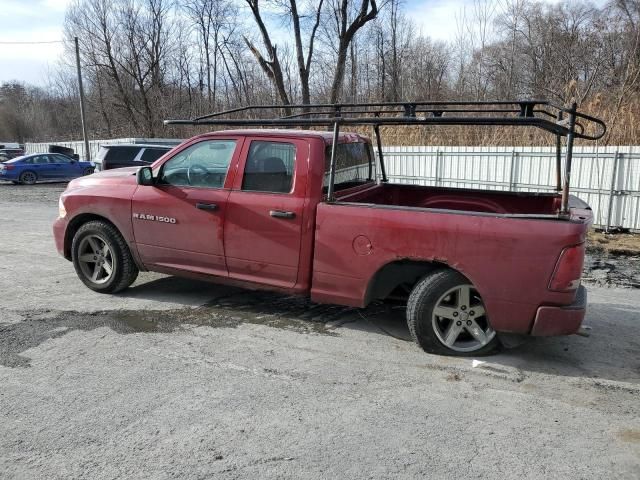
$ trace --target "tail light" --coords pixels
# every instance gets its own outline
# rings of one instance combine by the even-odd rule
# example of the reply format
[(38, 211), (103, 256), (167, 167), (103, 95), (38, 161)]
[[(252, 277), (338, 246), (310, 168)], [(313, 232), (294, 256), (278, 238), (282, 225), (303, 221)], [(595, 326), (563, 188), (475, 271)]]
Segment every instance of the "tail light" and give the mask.
[(553, 291), (566, 292), (576, 290), (579, 286), (583, 268), (585, 252), (585, 243), (565, 248), (561, 253), (557, 263), (548, 288)]
[(1, 168), (5, 170), (12, 170), (16, 167), (14, 165), (10, 165), (4, 164), (6, 165), (2, 165), (2, 167), (0, 167)]

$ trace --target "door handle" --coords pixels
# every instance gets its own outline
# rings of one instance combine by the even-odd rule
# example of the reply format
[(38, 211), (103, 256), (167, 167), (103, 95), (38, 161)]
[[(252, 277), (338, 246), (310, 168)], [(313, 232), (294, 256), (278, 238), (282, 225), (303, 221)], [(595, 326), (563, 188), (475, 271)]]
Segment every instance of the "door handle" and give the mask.
[(270, 212), (270, 216), (277, 218), (291, 219), (295, 218), (295, 214), (294, 212), (286, 211), (275, 210), (271, 210)]
[(212, 211), (218, 210), (218, 205), (216, 204), (210, 203), (212, 204), (204, 203), (196, 203), (196, 208), (201, 210), (205, 210)]

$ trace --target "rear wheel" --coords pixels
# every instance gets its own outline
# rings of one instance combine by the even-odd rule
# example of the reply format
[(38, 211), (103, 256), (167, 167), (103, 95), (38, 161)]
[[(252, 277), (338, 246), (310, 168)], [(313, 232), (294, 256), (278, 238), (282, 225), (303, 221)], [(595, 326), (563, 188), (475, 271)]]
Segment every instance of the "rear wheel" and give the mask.
[(27, 185), (32, 185), (36, 183), (37, 181), (37, 176), (35, 172), (29, 171), (25, 171), (20, 174), (19, 179), (19, 183)]
[(407, 306), (407, 321), (413, 339), (427, 352), (455, 356), (474, 356), (485, 355), (495, 352), (500, 346), (496, 333), (491, 326), (481, 297), (473, 285), (463, 275), (451, 270), (440, 270), (424, 278), (415, 286), (409, 298)]
[(137, 279), (138, 271), (125, 240), (114, 226), (102, 221), (91, 221), (81, 226), (76, 233), (72, 243), (72, 259), (77, 275), (86, 286), (99, 293), (116, 293), (129, 287)]

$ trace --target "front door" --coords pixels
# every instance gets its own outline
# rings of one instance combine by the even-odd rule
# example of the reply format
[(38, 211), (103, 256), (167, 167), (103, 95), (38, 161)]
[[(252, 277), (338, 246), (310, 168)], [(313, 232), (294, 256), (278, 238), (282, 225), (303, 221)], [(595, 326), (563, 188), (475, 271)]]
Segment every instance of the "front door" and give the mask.
[(220, 276), (227, 276), (223, 239), (224, 220), (227, 213), (227, 202), (233, 175), (228, 175), (236, 161), (243, 141), (234, 138), (199, 141), (184, 148), (162, 164), (156, 174), (156, 184), (152, 186), (139, 186), (133, 197), (132, 208), (132, 217), (135, 239), (142, 262), (146, 265), (178, 269)]
[(66, 178), (73, 178), (81, 176), (82, 172), (78, 162), (75, 161), (70, 158), (60, 154), (50, 154), (48, 155), (53, 178), (57, 178), (61, 179)]
[(298, 274), (304, 206), (306, 195), (306, 177), (309, 153), (308, 142), (300, 140), (266, 140), (259, 138), (252, 138), (245, 141), (238, 171), (244, 173), (237, 176), (229, 199), (224, 232), (224, 240), (229, 276), (242, 280), (268, 284), (289, 289), (296, 284)]

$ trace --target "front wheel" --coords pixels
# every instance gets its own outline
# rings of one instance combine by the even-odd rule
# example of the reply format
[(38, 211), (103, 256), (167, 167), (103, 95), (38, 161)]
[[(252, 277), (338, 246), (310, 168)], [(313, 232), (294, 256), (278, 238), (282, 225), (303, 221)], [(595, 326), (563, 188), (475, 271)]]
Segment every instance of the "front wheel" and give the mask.
[(85, 168), (82, 173), (83, 177), (84, 176), (90, 175), (94, 173), (94, 169), (89, 167), (90, 168)]
[(72, 243), (72, 260), (77, 274), (81, 281), (89, 288), (100, 293), (116, 293), (129, 287), (137, 279), (138, 271), (125, 240), (116, 228), (111, 224), (101, 221), (91, 221), (81, 226), (74, 236)]
[(407, 321), (413, 339), (427, 352), (455, 356), (475, 356), (491, 354), (500, 348), (500, 343), (495, 332), (491, 326), (482, 300), (477, 290), (464, 276), (452, 270), (440, 270), (425, 277), (416, 285), (410, 295), (407, 306)]

